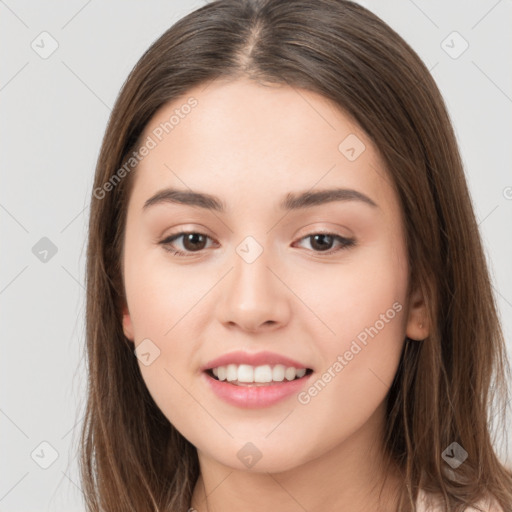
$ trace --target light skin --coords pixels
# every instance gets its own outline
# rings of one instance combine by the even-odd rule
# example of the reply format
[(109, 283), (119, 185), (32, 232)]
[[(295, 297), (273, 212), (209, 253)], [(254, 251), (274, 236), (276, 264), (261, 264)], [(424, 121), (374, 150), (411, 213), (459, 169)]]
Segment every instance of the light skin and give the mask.
[[(127, 300), (122, 321), (125, 335), (137, 346), (148, 338), (161, 352), (148, 367), (139, 361), (142, 376), (154, 400), (173, 426), (197, 448), (201, 473), (190, 504), (198, 511), (280, 510), (284, 512), (338, 510), (393, 510), (393, 489), (400, 480), (399, 472), (391, 472), (379, 499), (383, 460), (382, 439), (385, 422), (385, 398), (397, 369), (405, 335), (417, 341), (428, 336), (425, 307), (419, 290), (407, 296), (409, 267), (399, 200), (374, 145), (356, 123), (322, 96), (303, 90), (240, 79), (230, 82), (218, 81), (189, 90), (183, 97), (161, 108), (145, 128), (142, 141), (192, 96), (199, 103), (138, 165), (128, 207), (123, 256), (123, 275)], [(232, 351), (273, 351), (303, 362), (315, 371), (309, 382), (318, 380), (366, 327), (372, 326), (396, 303), (403, 306), (308, 404), (300, 404), (295, 394), (269, 407), (245, 410), (222, 401), (202, 382), (200, 367), (211, 359)], [(357, 199), (333, 201), (287, 212), (278, 206), (287, 194), (335, 188), (353, 189), (368, 197), (376, 206)], [(225, 212), (163, 201), (143, 209), (145, 202), (166, 187), (215, 195), (227, 206)], [(340, 143), (352, 133), (367, 147), (353, 162), (339, 149)], [(236, 248), (250, 235), (264, 251), (250, 264), (239, 255)], [(180, 232), (200, 233), (208, 237), (187, 242), (185, 235), (168, 245), (189, 255), (175, 256), (158, 243)], [(261, 452), (261, 459), (249, 469), (236, 455), (248, 441)], [(355, 245), (345, 247), (336, 237), (315, 241), (313, 235), (324, 232), (355, 240)]]

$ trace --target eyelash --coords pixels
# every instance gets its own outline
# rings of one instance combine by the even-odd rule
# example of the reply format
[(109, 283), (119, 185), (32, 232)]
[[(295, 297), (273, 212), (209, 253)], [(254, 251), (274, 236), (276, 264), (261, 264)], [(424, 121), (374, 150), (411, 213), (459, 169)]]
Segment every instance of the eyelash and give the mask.
[[(171, 243), (182, 236), (192, 234), (197, 234), (212, 239), (208, 235), (195, 231), (190, 231), (186, 232), (181, 232), (174, 234), (159, 242), (163, 247), (167, 251), (178, 257), (192, 257), (197, 254), (206, 249), (204, 249), (197, 251), (191, 251), (187, 252), (172, 248)], [(337, 249), (332, 249), (328, 251), (312, 251), (316, 254), (326, 256), (345, 250), (356, 245), (355, 239), (343, 237), (334, 233), (319, 231), (302, 237), (299, 241), (310, 238), (316, 235), (323, 235), (331, 237), (341, 242), (342, 246)]]

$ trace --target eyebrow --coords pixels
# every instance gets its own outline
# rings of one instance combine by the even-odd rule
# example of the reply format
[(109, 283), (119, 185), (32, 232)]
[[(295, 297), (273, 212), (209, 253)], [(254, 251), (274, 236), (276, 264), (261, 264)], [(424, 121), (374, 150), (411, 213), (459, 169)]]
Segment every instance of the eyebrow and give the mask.
[[(370, 198), (364, 194), (352, 189), (336, 188), (313, 191), (309, 191), (293, 193), (288, 193), (284, 198), (279, 205), (282, 210), (297, 210), (311, 207), (336, 201), (358, 201), (375, 208), (379, 206)], [(219, 198), (210, 194), (188, 190), (183, 190), (172, 188), (167, 188), (157, 192), (144, 203), (143, 211), (145, 211), (151, 206), (159, 204), (168, 203), (180, 204), (197, 207), (222, 213), (226, 212), (226, 204)]]

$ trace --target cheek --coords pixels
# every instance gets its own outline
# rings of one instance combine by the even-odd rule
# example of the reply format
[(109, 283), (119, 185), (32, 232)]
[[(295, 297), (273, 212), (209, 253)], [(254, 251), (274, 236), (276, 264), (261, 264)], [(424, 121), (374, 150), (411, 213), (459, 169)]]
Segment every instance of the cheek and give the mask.
[(212, 284), (210, 278), (193, 270), (193, 266), (177, 266), (170, 263), (164, 250), (160, 248), (156, 248), (149, 250), (135, 250), (126, 257), (125, 285), (130, 313), (136, 340), (153, 337), (162, 340), (168, 339), (195, 315), (201, 309), (197, 307), (202, 296), (207, 293)]
[(400, 339), (405, 330), (403, 315), (397, 315), (397, 309), (405, 310), (405, 304), (407, 288), (407, 267), (401, 263), (405, 260), (401, 256), (403, 249), (391, 250), (385, 242), (351, 254), (344, 260), (331, 265), (316, 265), (310, 272), (306, 272), (297, 277), (290, 273), (289, 278), (294, 290), (309, 308), (313, 315), (309, 313), (305, 315), (310, 325), (315, 320), (319, 326), (317, 334), (326, 341), (329, 353), (335, 346), (338, 351), (361, 333), (363, 339), (365, 330), (377, 322), (377, 327), (382, 327), (381, 315), (386, 316), (385, 331), (393, 338)]
[(312, 288), (307, 286), (303, 287), (303, 294), (309, 296), (311, 308), (322, 321), (322, 334), (317, 336), (317, 348), (322, 357), (322, 365), (316, 383), (298, 400), (313, 412), (307, 422), (327, 421), (329, 414), (333, 414), (342, 422), (344, 414), (350, 413), (354, 422), (366, 420), (384, 398), (396, 373), (405, 337), (405, 305), (407, 285), (407, 268), (399, 264), (400, 259), (397, 252), (376, 249), (359, 258), (355, 258), (345, 265), (324, 273), (317, 273), (314, 281), (317, 294), (313, 293)]
[(169, 263), (163, 250), (141, 250), (128, 244), (125, 263), (125, 286), (137, 353), (150, 353), (150, 364), (146, 364), (144, 358), (139, 357), (138, 364), (147, 388), (159, 408), (163, 411), (170, 421), (176, 420), (179, 424), (180, 417), (174, 419), (173, 411), (192, 410), (195, 405), (190, 395), (186, 391), (190, 386), (191, 372), (197, 372), (197, 358), (199, 338), (197, 333), (208, 319), (202, 299), (217, 281), (212, 272), (198, 273), (192, 265), (178, 267)]
[[(384, 401), (397, 371), (404, 339), (402, 325), (404, 311), (399, 302), (395, 302), (393, 307), (384, 310), (384, 320), (381, 319), (365, 322), (364, 318), (371, 318), (367, 313), (359, 315), (357, 320), (351, 318), (351, 324), (361, 322), (354, 336), (341, 333), (333, 344), (324, 341), (322, 348), (326, 363), (316, 377), (297, 399), (304, 409), (302, 415), (305, 429), (313, 431), (323, 428), (326, 441), (341, 437), (346, 438), (364, 425)], [(341, 332), (342, 326), (340, 321), (339, 326)]]

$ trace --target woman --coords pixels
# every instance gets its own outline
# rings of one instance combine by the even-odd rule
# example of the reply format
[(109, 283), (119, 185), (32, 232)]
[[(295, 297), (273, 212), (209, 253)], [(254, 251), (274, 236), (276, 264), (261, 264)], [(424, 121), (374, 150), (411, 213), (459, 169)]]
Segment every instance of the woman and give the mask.
[(453, 131), (440, 92), (419, 57), (393, 30), (365, 8), (344, 0), (220, 0), (209, 4), (181, 19), (154, 43), (135, 66), (116, 101), (99, 156), (91, 202), (87, 271), (87, 346), (90, 380), (81, 456), (84, 489), (88, 510), (180, 511), (195, 510), (413, 510), (512, 510), (512, 472), (502, 465), (494, 452), (488, 420), (492, 397), (506, 401), (506, 354), (479, 234)]

